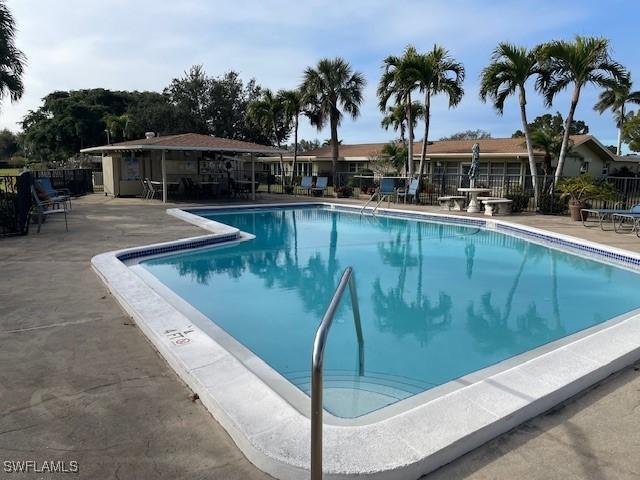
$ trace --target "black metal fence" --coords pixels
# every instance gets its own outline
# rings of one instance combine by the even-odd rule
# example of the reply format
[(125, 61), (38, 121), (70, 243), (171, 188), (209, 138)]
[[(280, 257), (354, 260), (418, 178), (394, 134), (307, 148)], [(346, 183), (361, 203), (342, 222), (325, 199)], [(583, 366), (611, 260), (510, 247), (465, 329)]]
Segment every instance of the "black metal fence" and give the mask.
[(92, 169), (65, 169), (43, 170), (32, 171), (35, 179), (44, 178), (50, 178), (54, 189), (68, 189), (73, 196), (78, 196), (93, 192)]
[(15, 235), (22, 235), (28, 233), (29, 219), (29, 214), (31, 207), (31, 190), (32, 178), (31, 173), (27, 172), (17, 176), (0, 176), (0, 236)]

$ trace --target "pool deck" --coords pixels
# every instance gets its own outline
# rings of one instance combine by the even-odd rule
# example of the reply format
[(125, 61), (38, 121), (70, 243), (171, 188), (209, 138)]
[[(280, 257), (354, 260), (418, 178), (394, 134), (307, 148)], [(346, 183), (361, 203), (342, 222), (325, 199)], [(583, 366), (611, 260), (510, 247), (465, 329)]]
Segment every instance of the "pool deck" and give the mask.
[[(5, 367), (0, 372), (0, 460), (62, 460), (79, 462), (81, 478), (268, 478), (244, 458), (225, 432), (198, 401), (191, 401), (189, 391), (115, 302), (89, 265), (92, 256), (107, 251), (203, 234), (202, 230), (166, 214), (165, 209), (176, 205), (130, 199), (110, 199), (98, 194), (75, 200), (67, 234), (60, 219), (50, 219), (39, 234), (0, 240), (1, 274), (0, 360)], [(640, 474), (640, 414), (640, 377), (640, 365), (626, 369), (587, 392), (501, 436), (435, 472), (427, 479), (484, 478), (570, 479), (575, 478), (638, 478)], [(564, 217), (513, 215), (508, 220), (633, 251), (640, 252), (640, 238), (587, 228)], [(308, 197), (265, 196), (262, 201), (309, 201)], [(432, 207), (400, 206), (404, 208), (437, 211)], [(38, 478), (33, 474), (14, 478)]]

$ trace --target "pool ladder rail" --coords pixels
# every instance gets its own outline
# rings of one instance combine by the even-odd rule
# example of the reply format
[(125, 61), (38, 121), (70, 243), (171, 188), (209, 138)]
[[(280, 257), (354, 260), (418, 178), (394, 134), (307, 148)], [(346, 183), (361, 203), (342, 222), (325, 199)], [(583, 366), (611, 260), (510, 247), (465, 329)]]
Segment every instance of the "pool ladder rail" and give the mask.
[(369, 204), (374, 201), (374, 197), (378, 196), (378, 201), (374, 208), (370, 211), (371, 215), (375, 215), (376, 211), (385, 199), (389, 202), (388, 203), (387, 207), (390, 207), (391, 198), (391, 194), (382, 192), (378, 188), (371, 196), (360, 210), (360, 214), (363, 215)]
[(323, 475), (322, 470), (323, 413), (323, 366), (324, 352), (329, 331), (345, 290), (349, 287), (351, 301), (358, 346), (358, 376), (364, 376), (364, 345), (354, 273), (352, 267), (347, 267), (344, 272), (328, 307), (316, 332), (313, 345), (311, 376), (311, 459), (310, 466), (311, 480), (321, 480)]

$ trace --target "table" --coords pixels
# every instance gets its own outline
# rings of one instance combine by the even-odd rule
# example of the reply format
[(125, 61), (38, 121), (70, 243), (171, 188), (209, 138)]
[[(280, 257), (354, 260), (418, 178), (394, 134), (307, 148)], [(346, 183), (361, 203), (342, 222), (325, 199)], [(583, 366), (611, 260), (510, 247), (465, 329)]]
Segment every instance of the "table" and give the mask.
[(458, 188), (457, 190), (462, 193), (468, 193), (470, 197), (469, 203), (467, 209), (467, 213), (476, 213), (480, 212), (480, 206), (477, 198), (479, 194), (486, 192), (491, 192), (491, 189), (483, 188)]

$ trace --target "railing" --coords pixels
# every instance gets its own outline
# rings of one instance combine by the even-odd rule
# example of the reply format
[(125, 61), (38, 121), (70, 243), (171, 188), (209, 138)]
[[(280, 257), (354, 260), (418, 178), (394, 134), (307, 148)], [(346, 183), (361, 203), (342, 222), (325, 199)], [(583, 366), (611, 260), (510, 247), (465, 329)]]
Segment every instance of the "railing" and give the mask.
[(355, 326), (358, 341), (359, 363), (359, 376), (364, 376), (364, 346), (356, 288), (354, 273), (351, 267), (347, 267), (342, 276), (328, 308), (316, 332), (314, 340), (312, 357), (311, 406), (311, 462), (310, 466), (311, 480), (322, 480), (322, 450), (323, 428), (323, 366), (324, 352), (328, 334), (334, 317), (346, 288), (349, 287)]

